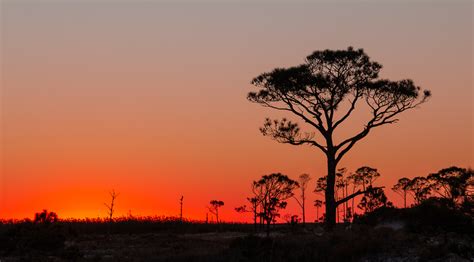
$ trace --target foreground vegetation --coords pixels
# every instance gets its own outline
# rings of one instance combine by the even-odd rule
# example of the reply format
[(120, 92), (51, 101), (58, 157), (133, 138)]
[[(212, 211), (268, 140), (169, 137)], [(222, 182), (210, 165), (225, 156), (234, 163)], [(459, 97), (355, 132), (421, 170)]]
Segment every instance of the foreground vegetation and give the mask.
[(355, 218), (354, 223), (338, 224), (332, 231), (327, 231), (319, 224), (274, 224), (269, 238), (262, 230), (255, 231), (252, 224), (234, 224), (230, 223), (210, 224), (194, 221), (181, 221), (177, 218), (162, 218), (156, 217), (115, 219), (112, 223), (102, 219), (82, 220), (62, 220), (37, 222), (28, 220), (22, 221), (3, 221), (0, 225), (0, 260), (5, 261), (138, 261), (388, 261), (471, 261), (474, 257), (474, 229), (472, 217), (449, 207), (443, 201), (433, 198), (415, 207), (404, 209), (389, 207), (379, 208), (363, 216)]

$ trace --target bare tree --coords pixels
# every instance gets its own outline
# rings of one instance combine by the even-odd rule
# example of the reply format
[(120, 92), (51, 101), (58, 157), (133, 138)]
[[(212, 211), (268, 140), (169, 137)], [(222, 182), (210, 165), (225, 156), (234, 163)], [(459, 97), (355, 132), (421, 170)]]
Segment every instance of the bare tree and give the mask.
[(219, 223), (219, 208), (223, 206), (224, 204), (224, 202), (219, 200), (211, 200), (210, 203), (209, 211), (213, 214), (214, 214), (216, 218), (216, 222)]
[(298, 178), (299, 187), (301, 191), (300, 198), (294, 197), (300, 207), (301, 207), (302, 211), (302, 222), (304, 226), (305, 224), (305, 211), (306, 191), (308, 184), (311, 179), (310, 175), (308, 174), (301, 174)]
[[(364, 138), (375, 128), (397, 122), (400, 113), (412, 109), (425, 102), (430, 95), (429, 91), (420, 92), (420, 88), (415, 85), (412, 80), (391, 81), (377, 78), (382, 66), (378, 63), (371, 61), (362, 49), (355, 50), (350, 46), (347, 50), (332, 50), (316, 51), (306, 58), (306, 62), (299, 66), (287, 68), (278, 68), (254, 78), (252, 83), (259, 88), (259, 92), (249, 92), (248, 100), (276, 110), (288, 112), (304, 122), (311, 131), (303, 132), (297, 123), (284, 118), (280, 121), (267, 118), (263, 126), (260, 130), (264, 136), (268, 136), (280, 143), (285, 143), (293, 145), (309, 145), (319, 149), (325, 154), (327, 161), (327, 186), (325, 194), (327, 226), (332, 227), (336, 222), (336, 207), (355, 196), (350, 195), (337, 201), (335, 199), (335, 189), (337, 165), (342, 159), (358, 142)], [(365, 108), (370, 111), (370, 116), (359, 131), (340, 141), (336, 141), (336, 131), (354, 111), (360, 103), (365, 104)]]
[(109, 217), (109, 222), (111, 222), (113, 221), (113, 217), (115, 210), (115, 201), (119, 194), (114, 191), (116, 190), (112, 190), (109, 194), (110, 194), (111, 200), (110, 199), (110, 204), (105, 203), (103, 204), (107, 207), (108, 219)]

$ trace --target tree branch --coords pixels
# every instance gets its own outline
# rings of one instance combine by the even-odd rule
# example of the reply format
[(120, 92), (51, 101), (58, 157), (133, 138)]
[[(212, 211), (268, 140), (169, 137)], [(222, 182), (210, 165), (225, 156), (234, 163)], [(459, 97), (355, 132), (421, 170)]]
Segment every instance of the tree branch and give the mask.
[(350, 108), (342, 118), (335, 122), (334, 126), (333, 124), (333, 129), (334, 129), (346, 119), (348, 118), (348, 117), (352, 112), (355, 108), (355, 105), (357, 101), (360, 97), (360, 95), (358, 91), (356, 91), (356, 94), (353, 101), (351, 102), (351, 106)]
[(371, 188), (363, 191), (359, 189), (359, 190), (354, 193), (353, 193), (350, 195), (337, 201), (336, 202), (336, 206), (338, 206), (343, 203), (348, 201), (353, 198), (359, 195), (367, 193), (369, 190), (378, 189), (382, 189), (386, 187), (373, 187)]

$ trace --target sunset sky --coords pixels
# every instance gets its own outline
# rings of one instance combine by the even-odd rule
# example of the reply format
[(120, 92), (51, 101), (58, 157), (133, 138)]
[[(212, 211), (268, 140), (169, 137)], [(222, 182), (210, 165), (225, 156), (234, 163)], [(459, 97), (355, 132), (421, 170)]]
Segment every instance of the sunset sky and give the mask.
[[(380, 76), (394, 80), (412, 78), (421, 88), (432, 90), (433, 98), (418, 109), (402, 114), (399, 123), (377, 129), (355, 147), (340, 165), (352, 171), (365, 164), (377, 168), (383, 176), (375, 183), (385, 186), (390, 200), (399, 206), (402, 199), (388, 189), (400, 178), (425, 175), (451, 165), (473, 167), (473, 3), (468, 1), (300, 1), (295, 3), (260, 1), (179, 1), (175, 3), (160, 1), (26, 1), (2, 0), (0, 4), (1, 28), (1, 123), (0, 218), (32, 217), (34, 213), (45, 208), (57, 212), (60, 217), (103, 217), (107, 214), (103, 203), (109, 200), (108, 192), (113, 189), (120, 193), (117, 202), (117, 215), (179, 215), (179, 197), (184, 196), (184, 217), (205, 220), (207, 204), (214, 198), (226, 202), (219, 215), (226, 221), (248, 221), (251, 216), (236, 214), (234, 208), (245, 203), (252, 181), (265, 174), (281, 172), (295, 179), (302, 173), (308, 173), (314, 178), (310, 186), (307, 222), (315, 219), (313, 200), (322, 197), (312, 193), (315, 179), (326, 173), (325, 156), (316, 149), (279, 144), (261, 135), (258, 129), (266, 117), (278, 117), (282, 114), (246, 101), (246, 93), (256, 90), (250, 83), (253, 77), (277, 67), (298, 65), (315, 50), (330, 49), (363, 48), (370, 57), (384, 66)], [(288, 208), (281, 213), (300, 213), (295, 201), (290, 199)], [(351, 128), (363, 128), (363, 122), (352, 121)]]

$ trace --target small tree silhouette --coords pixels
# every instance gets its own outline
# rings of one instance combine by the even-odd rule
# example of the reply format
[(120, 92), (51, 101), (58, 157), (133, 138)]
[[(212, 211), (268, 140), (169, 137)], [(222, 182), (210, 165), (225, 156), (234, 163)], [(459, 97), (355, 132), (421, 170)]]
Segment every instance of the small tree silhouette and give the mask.
[(319, 208), (321, 208), (323, 204), (323, 201), (319, 200), (315, 200), (314, 203), (315, 208), (316, 206), (316, 222), (319, 222), (320, 221), (319, 212)]
[(219, 223), (219, 208), (223, 206), (224, 204), (224, 202), (219, 200), (211, 200), (210, 203), (211, 207), (209, 207), (209, 211), (216, 216), (216, 222)]
[(239, 213), (244, 213), (248, 212), (253, 214), (253, 218), (254, 228), (256, 231), (257, 227), (257, 218), (259, 215), (258, 213), (259, 201), (257, 197), (248, 197), (247, 199), (250, 204), (250, 208), (245, 205), (240, 206), (235, 208), (235, 211)]
[(287, 203), (286, 200), (294, 196), (293, 190), (299, 186), (298, 182), (295, 181), (280, 173), (274, 173), (269, 175), (265, 175), (259, 180), (253, 182), (253, 187), (258, 194), (257, 198), (260, 199), (261, 211), (261, 215), (263, 219), (267, 225), (267, 236), (269, 236), (270, 228), (270, 224), (275, 221), (276, 218), (280, 216), (278, 210), (286, 208)]
[(42, 210), (44, 211), (37, 213), (35, 213), (34, 223), (47, 224), (49, 224), (54, 223), (58, 221), (58, 215), (54, 212), (50, 212), (45, 209)]
[(298, 216), (299, 215), (296, 215), (286, 214), (282, 217), (285, 222), (286, 220), (286, 223), (292, 226), (294, 226), (298, 224), (298, 223), (302, 221), (301, 220)]
[(294, 197), (300, 207), (301, 207), (302, 211), (302, 222), (304, 226), (305, 224), (305, 211), (306, 191), (308, 184), (311, 179), (310, 175), (308, 174), (301, 174), (298, 178), (299, 187), (301, 191), (300, 198)]
[(423, 201), (427, 199), (431, 192), (431, 186), (428, 179), (424, 177), (414, 177), (410, 182), (407, 187), (408, 191), (413, 197), (415, 201), (415, 204), (419, 204)]
[(371, 186), (369, 186), (366, 191), (358, 206), (360, 209), (364, 210), (364, 213), (369, 213), (373, 211), (378, 208), (385, 206), (391, 206), (391, 203), (386, 200), (388, 200), (382, 188), (374, 188)]
[(327, 185), (327, 178), (328, 177), (324, 176), (319, 178), (316, 180), (316, 186), (314, 191), (315, 193), (319, 193), (323, 195), (324, 197), (324, 192), (326, 191)]
[(109, 222), (111, 222), (113, 221), (113, 217), (115, 210), (115, 201), (119, 194), (114, 191), (116, 190), (112, 190), (109, 194), (110, 194), (111, 200), (110, 199), (110, 204), (104, 203), (107, 209), (107, 211)]
[(374, 168), (366, 166), (364, 166), (357, 169), (354, 175), (356, 176), (356, 180), (362, 185), (362, 189), (365, 191), (369, 186), (373, 186), (373, 182), (379, 178), (380, 177), (380, 173)]
[(469, 201), (472, 196), (473, 191), (469, 192), (469, 190), (472, 190), (474, 185), (473, 182), (474, 176), (472, 170), (471, 170), (454, 166), (448, 168), (442, 169), (435, 173), (430, 174), (427, 178), (431, 184), (431, 189), (436, 193), (442, 198), (446, 199), (451, 202), (455, 206), (460, 206), (463, 201)]
[(408, 207), (407, 206), (407, 195), (409, 191), (409, 187), (411, 180), (405, 177), (398, 179), (397, 185), (396, 183), (392, 188), (392, 190), (401, 196), (402, 196), (404, 203), (404, 208)]

